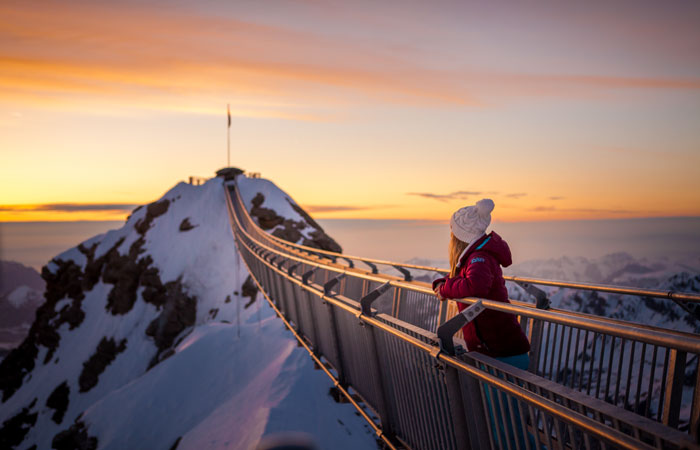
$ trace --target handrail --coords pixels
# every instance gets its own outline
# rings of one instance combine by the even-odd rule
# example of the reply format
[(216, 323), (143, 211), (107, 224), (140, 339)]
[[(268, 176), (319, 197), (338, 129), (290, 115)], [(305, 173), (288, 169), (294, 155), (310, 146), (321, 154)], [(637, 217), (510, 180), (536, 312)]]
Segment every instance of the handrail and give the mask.
[[(674, 332), (654, 327), (640, 328), (633, 324), (622, 321), (612, 322), (611, 319), (601, 318), (591, 315), (584, 317), (580, 314), (570, 315), (563, 311), (545, 311), (530, 307), (506, 303), (485, 299), (481, 299), (484, 306), (489, 309), (511, 313), (535, 319), (545, 319), (552, 322), (581, 328), (592, 331), (602, 332), (624, 338), (636, 339), (650, 344), (675, 347), (693, 353), (700, 353), (700, 336), (690, 333)], [(391, 285), (418, 292), (433, 294), (431, 289), (408, 282), (383, 274), (370, 274), (358, 269), (348, 267), (338, 264), (310, 260), (301, 256), (290, 253), (285, 253), (273, 247), (258, 242), (257, 245), (272, 253), (292, 260), (332, 271), (341, 274), (347, 274), (367, 280), (383, 283), (388, 281)], [(480, 299), (474, 298), (454, 299), (454, 301), (470, 305)], [(252, 241), (257, 241), (244, 228), (240, 227), (241, 232)], [(258, 230), (262, 233), (269, 234), (262, 230)]]
[[(527, 283), (533, 284), (610, 293), (631, 295), (665, 299), (680, 300), (688, 302), (700, 302), (700, 294), (672, 291), (664, 291), (621, 286), (602, 285), (591, 283), (580, 283), (516, 276), (503, 276), (506, 281)], [(449, 274), (449, 270), (435, 267), (396, 262), (350, 255), (325, 250), (289, 242), (260, 229), (266, 239), (273, 241), (279, 245), (296, 248), (311, 253), (327, 255), (334, 259), (346, 259), (360, 261), (366, 263), (375, 264), (440, 273), (445, 275)], [(259, 228), (255, 222), (251, 221), (252, 225)], [(242, 204), (242, 199), (238, 198)]]

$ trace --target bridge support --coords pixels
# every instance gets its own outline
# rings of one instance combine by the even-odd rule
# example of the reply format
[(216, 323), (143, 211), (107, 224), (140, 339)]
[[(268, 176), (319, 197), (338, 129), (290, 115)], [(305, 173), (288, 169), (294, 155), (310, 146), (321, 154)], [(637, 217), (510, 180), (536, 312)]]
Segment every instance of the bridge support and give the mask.
[[(485, 417), (479, 383), (471, 377), (460, 373), (453, 366), (447, 366), (445, 370), (445, 376), (447, 387), (450, 410), (454, 423), (455, 438), (459, 449), (474, 449), (489, 448), (490, 444), (488, 437), (488, 427), (484, 419)], [(453, 337), (456, 332), (477, 317), (485, 309), (480, 299), (456, 316), (443, 324), (438, 329), (438, 336), (440, 344), (440, 351), (452, 356), (456, 356), (457, 350), (454, 345)], [(465, 405), (469, 405), (469, 415), (465, 409)]]
[(668, 379), (664, 400), (663, 414), (662, 421), (664, 424), (674, 428), (678, 426), (683, 384), (684, 385), (687, 352), (672, 349), (670, 352), (670, 357)]

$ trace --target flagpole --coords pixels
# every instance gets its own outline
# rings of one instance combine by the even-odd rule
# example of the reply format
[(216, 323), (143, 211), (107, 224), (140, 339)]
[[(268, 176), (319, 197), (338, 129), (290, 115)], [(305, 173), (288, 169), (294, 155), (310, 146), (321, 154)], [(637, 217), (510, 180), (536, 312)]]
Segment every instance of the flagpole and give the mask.
[(231, 123), (230, 108), (230, 104), (227, 104), (227, 116), (228, 120), (227, 125), (227, 167), (230, 167), (230, 129)]

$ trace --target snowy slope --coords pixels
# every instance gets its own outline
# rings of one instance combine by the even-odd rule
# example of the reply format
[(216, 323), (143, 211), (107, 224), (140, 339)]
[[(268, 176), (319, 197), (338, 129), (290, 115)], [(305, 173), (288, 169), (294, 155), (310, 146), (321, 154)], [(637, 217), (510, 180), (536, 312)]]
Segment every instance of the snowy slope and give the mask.
[[(327, 393), (331, 385), (312, 365), (261, 298), (244, 298), (243, 284), (248, 274), (237, 253), (229, 224), (222, 179), (216, 177), (200, 187), (179, 183), (158, 201), (134, 211), (122, 228), (99, 235), (54, 258), (41, 273), (47, 284), (45, 298), (27, 339), (0, 364), (0, 424), (0, 448), (67, 448), (78, 445), (88, 448), (170, 448), (179, 437), (179, 448), (250, 448), (265, 434), (289, 428), (313, 433), (326, 447), (375, 447), (374, 439), (349, 405), (336, 405)], [(266, 181), (268, 197), (285, 198), (285, 194)], [(313, 396), (303, 403), (288, 400)]]

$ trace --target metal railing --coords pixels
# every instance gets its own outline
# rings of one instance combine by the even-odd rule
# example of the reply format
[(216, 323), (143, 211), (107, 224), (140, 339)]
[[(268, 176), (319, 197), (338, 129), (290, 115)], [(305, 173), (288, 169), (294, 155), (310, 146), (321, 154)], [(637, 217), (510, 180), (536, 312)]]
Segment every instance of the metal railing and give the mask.
[[(444, 275), (449, 275), (449, 270), (442, 268), (405, 263), (348, 255), (290, 242), (272, 234), (263, 232), (259, 237), (276, 247), (284, 249), (295, 249), (306, 253), (329, 259), (334, 262), (346, 262), (350, 268), (356, 268), (359, 262), (370, 268), (372, 273), (377, 274), (380, 266), (397, 270), (406, 281), (412, 281), (413, 277), (409, 270), (416, 270)], [(626, 295), (631, 295), (643, 297), (670, 299), (690, 303), (700, 303), (700, 294), (672, 291), (667, 291), (629, 287), (613, 286), (590, 283), (581, 283), (564, 281), (550, 280), (528, 277), (505, 275), (504, 279), (509, 282), (548, 286)]]
[[(693, 364), (696, 379), (700, 341), (697, 336), (646, 327), (639, 328), (623, 322), (582, 315), (539, 310), (528, 304), (483, 301), (484, 307), (516, 314), (532, 341), (531, 372), (522, 371), (485, 356), (473, 353), (457, 356), (442, 353), (435, 333), (444, 307), (426, 286), (400, 278), (358, 269), (273, 240), (252, 221), (237, 192), (227, 203), (239, 251), (267, 298), (277, 306), (299, 336), (326, 365), (341, 386), (350, 386), (377, 415), (386, 440), (414, 448), (460, 448), (465, 446), (503, 448), (645, 448), (678, 448), (693, 445), (687, 432), (697, 428), (697, 379), (688, 388), (684, 374)], [(591, 355), (577, 357), (578, 350), (590, 349)], [(642, 388), (654, 388), (645, 396)], [(691, 430), (677, 431), (684, 424)], [(478, 299), (463, 299), (466, 304)], [(684, 394), (693, 400), (684, 402)]]

